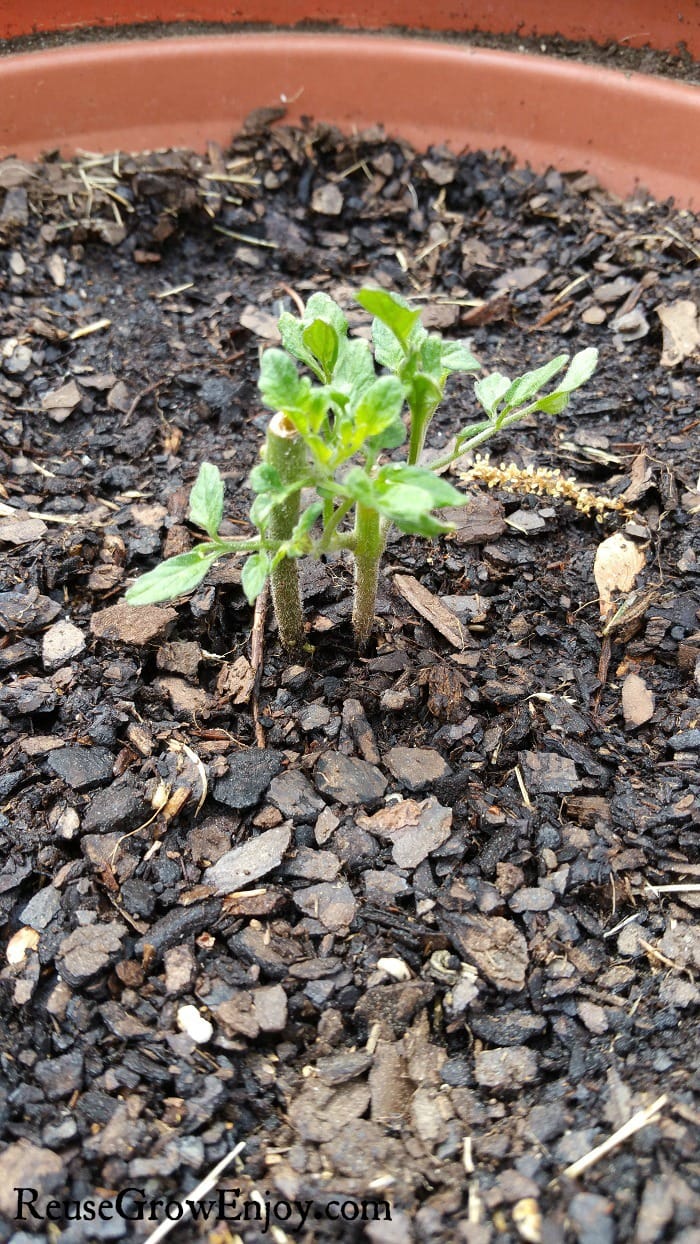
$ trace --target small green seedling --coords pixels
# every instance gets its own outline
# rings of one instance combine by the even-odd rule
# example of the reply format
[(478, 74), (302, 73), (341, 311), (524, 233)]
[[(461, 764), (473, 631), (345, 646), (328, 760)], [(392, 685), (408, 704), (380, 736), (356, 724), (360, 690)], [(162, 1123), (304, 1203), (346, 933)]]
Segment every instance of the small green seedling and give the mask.
[[(401, 296), (365, 287), (356, 301), (373, 316), (372, 345), (361, 337), (348, 337), (348, 323), (340, 307), (324, 293), (313, 294), (300, 318), (285, 312), (278, 322), (284, 349), (270, 348), (262, 356), (259, 388), (264, 404), (273, 411), (260, 461), (249, 474), (249, 485), (255, 495), (249, 518), (257, 533), (241, 540), (220, 537), (225, 487), (216, 465), (203, 463), (190, 496), (189, 520), (209, 538), (139, 578), (125, 595), (128, 603), (148, 605), (193, 591), (219, 556), (248, 551), (241, 582), (249, 602), (254, 602), (269, 578), (281, 642), (290, 651), (303, 647), (304, 625), (297, 562), (303, 556), (319, 557), (340, 549), (349, 550), (355, 560), (353, 626), (358, 647), (365, 647), (373, 626), (380, 563), (392, 525), (406, 533), (430, 538), (454, 529), (434, 512), (470, 501), (440, 474), (448, 466), (518, 420), (536, 411), (557, 415), (567, 406), (571, 393), (589, 379), (597, 364), (597, 350), (585, 348), (571, 359), (565, 354), (513, 380), (497, 371), (476, 382), (473, 392), (486, 417), (459, 430), (448, 453), (428, 463), (420, 464), (426, 435), (451, 373), (476, 371), (479, 365), (464, 342), (446, 340), (421, 326), (420, 315)], [(408, 442), (402, 460), (386, 457)], [(554, 388), (543, 396), (541, 390), (566, 369)], [(314, 496), (302, 509), (302, 492)]]

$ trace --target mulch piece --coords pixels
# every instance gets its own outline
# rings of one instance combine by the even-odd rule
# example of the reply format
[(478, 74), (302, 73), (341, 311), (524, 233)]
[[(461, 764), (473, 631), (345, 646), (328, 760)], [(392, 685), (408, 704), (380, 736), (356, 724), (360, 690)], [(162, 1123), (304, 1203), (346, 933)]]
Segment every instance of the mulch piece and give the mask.
[[(698, 220), (668, 204), (614, 198), (583, 173), (535, 175), (502, 155), (417, 153), (377, 131), (349, 139), (330, 129), (273, 128), (257, 115), (228, 150), (0, 162), (0, 541), (4, 547), (0, 599), (0, 917), (3, 922), (0, 1240), (11, 1237), (15, 1184), (67, 1197), (145, 1185), (173, 1198), (187, 1192), (240, 1140), (247, 1146), (222, 1184), (293, 1198), (388, 1197), (395, 1223), (314, 1223), (299, 1239), (390, 1241), (695, 1241), (700, 1202), (696, 1165), (698, 987), (700, 668), (698, 513)], [(342, 560), (304, 568), (311, 657), (304, 666), (285, 660), (268, 619), (264, 666), (257, 690), (238, 561), (220, 566), (188, 600), (135, 613), (120, 602), (130, 579), (196, 540), (186, 518), (187, 495), (201, 460), (217, 462), (226, 478), (228, 531), (243, 532), (250, 500), (245, 484), (266, 419), (255, 389), (260, 348), (276, 341), (279, 311), (325, 289), (363, 326), (351, 292), (371, 281), (426, 303), (426, 323), (468, 339), (485, 368), (514, 374), (562, 352), (598, 345), (600, 369), (566, 414), (515, 428), (493, 445), (493, 462), (553, 469), (626, 506), (597, 522), (561, 498), (471, 484), (475, 501), (452, 538), (392, 540), (386, 554), (373, 648), (361, 659), (351, 649), (349, 570)], [(644, 550), (644, 569), (615, 624), (602, 624), (592, 566), (601, 540), (619, 530)], [(456, 379), (433, 430), (439, 447), (475, 408), (469, 378)], [(575, 1178), (566, 1169), (662, 1096), (646, 1125)], [(105, 1224), (70, 1223), (62, 1241), (104, 1239)], [(109, 1238), (145, 1238), (153, 1223), (111, 1223)], [(203, 1225), (188, 1238), (238, 1239)], [(255, 1224), (235, 1224), (245, 1242), (263, 1238)]]

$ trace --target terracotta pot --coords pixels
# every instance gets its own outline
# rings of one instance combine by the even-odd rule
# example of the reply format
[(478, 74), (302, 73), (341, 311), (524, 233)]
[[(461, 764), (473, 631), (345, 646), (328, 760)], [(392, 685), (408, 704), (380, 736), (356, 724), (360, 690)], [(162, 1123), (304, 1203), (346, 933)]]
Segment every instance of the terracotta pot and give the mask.
[[(46, 149), (141, 149), (176, 145), (200, 148), (210, 139), (226, 141), (252, 109), (289, 101), (288, 121), (308, 116), (350, 128), (378, 123), (422, 147), (445, 141), (455, 147), (506, 147), (535, 168), (590, 169), (608, 188), (627, 194), (639, 182), (660, 198), (673, 195), (681, 206), (700, 205), (700, 88), (677, 81), (591, 66), (575, 60), (491, 50), (451, 41), (368, 34), (288, 31), (200, 33), (75, 43), (82, 29), (101, 22), (114, 36), (122, 22), (157, 19), (163, 3), (115, 0), (109, 5), (73, 0), (56, 12), (43, 0), (21, 6), (10, 0), (3, 17), (6, 34), (26, 33), (29, 28), (72, 30), (69, 43), (36, 51), (17, 50), (10, 42), (0, 60), (0, 153), (31, 157)], [(572, 0), (558, 25), (574, 33), (602, 39), (629, 26), (629, 41), (653, 36), (658, 47), (669, 47), (682, 36), (700, 46), (700, 5), (695, 21), (674, 19), (670, 5), (647, 2), (615, 6), (615, 14), (604, 19), (603, 3)], [(547, 5), (529, 0), (516, 24), (516, 3), (458, 5), (441, 0), (428, 19), (435, 28), (484, 24), (543, 32), (552, 25)], [(331, 17), (335, 10), (309, 0), (249, 0), (238, 19), (265, 21)], [(357, 26), (402, 20), (416, 30), (427, 20), (416, 0), (385, 0), (378, 10), (361, 0), (344, 19)], [(167, 12), (169, 18), (217, 20), (232, 13), (218, 0), (200, 0)], [(620, 9), (636, 14), (624, 24)]]

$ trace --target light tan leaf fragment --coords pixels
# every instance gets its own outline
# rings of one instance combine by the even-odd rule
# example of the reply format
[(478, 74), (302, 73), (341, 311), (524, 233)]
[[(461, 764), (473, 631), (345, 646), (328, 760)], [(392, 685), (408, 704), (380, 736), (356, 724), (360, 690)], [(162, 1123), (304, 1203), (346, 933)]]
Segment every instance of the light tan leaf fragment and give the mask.
[(692, 300), (678, 299), (672, 303), (661, 305), (655, 309), (662, 325), (663, 339), (663, 348), (660, 362), (662, 366), (673, 367), (692, 355), (700, 354), (700, 331), (697, 306)]
[(601, 619), (607, 619), (615, 609), (614, 594), (631, 591), (639, 574), (645, 566), (645, 554), (642, 548), (618, 532), (609, 537), (600, 544), (597, 550), (594, 563), (594, 576), (599, 595)]
[(463, 650), (465, 645), (465, 635), (458, 616), (411, 575), (396, 574), (393, 581), (404, 599), (450, 643), (459, 650)]

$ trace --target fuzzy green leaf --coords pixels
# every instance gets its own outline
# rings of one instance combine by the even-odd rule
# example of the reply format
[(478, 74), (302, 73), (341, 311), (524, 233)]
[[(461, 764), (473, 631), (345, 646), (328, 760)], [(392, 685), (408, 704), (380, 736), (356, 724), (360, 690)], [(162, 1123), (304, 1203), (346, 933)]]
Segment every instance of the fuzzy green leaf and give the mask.
[(278, 321), (278, 327), (284, 348), (292, 355), (311, 369), (316, 375), (318, 379), (323, 380), (324, 376), (322, 371), (312, 352), (306, 345), (303, 338), (304, 326), (302, 322), (288, 312), (283, 312)]
[(408, 390), (407, 399), (411, 412), (412, 418), (422, 426), (427, 420), (431, 419), (442, 398), (442, 387), (428, 375), (419, 372), (413, 377)]
[(317, 319), (323, 320), (334, 328), (339, 338), (343, 337), (347, 334), (348, 324), (345, 316), (339, 305), (328, 295), (319, 291), (311, 296), (306, 305), (303, 318), (304, 325), (310, 324)]
[(598, 359), (598, 353), (597, 349), (590, 347), (579, 352), (573, 357), (565, 375), (557, 388), (558, 393), (573, 391), (585, 383), (591, 376), (597, 367)]
[(259, 552), (249, 556), (243, 566), (241, 573), (241, 584), (249, 604), (253, 604), (263, 589), (270, 570), (269, 559), (265, 553)]
[(406, 360), (406, 356), (404, 350), (392, 331), (380, 320), (375, 318), (372, 325), (372, 337), (375, 357), (378, 364), (385, 367), (395, 374), (399, 373)]
[(504, 412), (515, 409), (528, 401), (536, 395), (552, 377), (562, 370), (570, 357), (566, 354), (561, 354), (538, 368), (524, 374), (513, 381), (503, 395), (501, 401)]
[(262, 357), (260, 378), (258, 386), (265, 404), (273, 410), (293, 412), (302, 409), (310, 387), (308, 381), (304, 381), (300, 378), (294, 361), (282, 350), (272, 348), (265, 351)]
[(338, 335), (334, 327), (321, 319), (316, 319), (303, 330), (303, 342), (320, 364), (323, 372), (323, 378), (329, 380), (332, 376), (338, 355), (339, 345)]
[(153, 570), (139, 577), (126, 593), (125, 598), (128, 604), (137, 605), (151, 604), (172, 599), (193, 591), (203, 579), (212, 565), (222, 553), (221, 549), (208, 543), (204, 543), (194, 547), (191, 551), (166, 560)]
[(348, 339), (340, 339), (339, 351), (333, 374), (333, 389), (338, 389), (356, 399), (370, 385), (375, 381), (376, 377), (371, 348), (368, 342), (360, 338)]
[(460, 372), (470, 372), (480, 369), (480, 364), (470, 350), (465, 342), (457, 340), (458, 341), (443, 341), (441, 355), (442, 370), (449, 373)]
[(255, 493), (278, 492), (284, 487), (278, 471), (268, 463), (262, 462), (253, 467), (248, 478), (248, 484)]
[(496, 409), (503, 396), (511, 385), (510, 377), (498, 372), (494, 372), (477, 381), (474, 386), (474, 393), (479, 403), (488, 414), (493, 417)]
[(407, 354), (408, 353), (413, 330), (420, 319), (420, 311), (409, 309), (404, 300), (383, 290), (368, 288), (364, 288), (356, 295), (356, 299), (364, 309), (381, 321), (392, 332)]
[(205, 462), (200, 467), (196, 481), (190, 493), (189, 504), (189, 519), (214, 539), (217, 535), (223, 516), (224, 496), (224, 483), (217, 465)]

